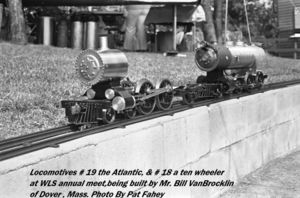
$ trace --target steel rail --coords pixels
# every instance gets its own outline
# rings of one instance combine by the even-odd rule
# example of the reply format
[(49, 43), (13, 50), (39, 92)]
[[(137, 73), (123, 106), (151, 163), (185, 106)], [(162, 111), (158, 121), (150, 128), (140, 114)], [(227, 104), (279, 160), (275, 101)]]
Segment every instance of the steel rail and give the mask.
[[(158, 111), (146, 116), (138, 116), (134, 119), (130, 120), (121, 120), (111, 124), (99, 126), (81, 131), (76, 131), (71, 133), (63, 134), (57, 137), (53, 137), (35, 142), (31, 142), (31, 144), (26, 145), (26, 144), (21, 147), (13, 147), (10, 149), (2, 151), (0, 149), (0, 161), (1, 161), (21, 155), (49, 147), (59, 147), (59, 144), (74, 140), (82, 137), (94, 134), (103, 132), (117, 128), (124, 128), (129, 125), (156, 118), (164, 116), (171, 116), (176, 113), (190, 109), (196, 107), (204, 106), (208, 106), (212, 104), (232, 99), (236, 99), (247, 96), (268, 91), (270, 90), (282, 88), (293, 85), (300, 84), (300, 80), (291, 80), (293, 81), (282, 82), (270, 84), (265, 85), (262, 89), (252, 90), (248, 93), (243, 93), (227, 96), (220, 98), (216, 98), (207, 100), (203, 100), (190, 105), (180, 105), (176, 103), (173, 108), (167, 111)], [(22, 139), (22, 136), (18, 138)]]
[(41, 140), (55, 136), (60, 135), (63, 133), (65, 133), (71, 131), (71, 127), (72, 126), (69, 125), (65, 126), (49, 129), (33, 133), (21, 136), (11, 138), (3, 140), (0, 141), (0, 152), (3, 150), (18, 146), (27, 145), (32, 143), (33, 142)]
[[(155, 118), (163, 116), (171, 116), (176, 113), (182, 111), (192, 108), (186, 105), (184, 106), (178, 106), (170, 111), (159, 112), (155, 112), (151, 114), (146, 116), (140, 115), (131, 120), (123, 120), (107, 125), (98, 126), (93, 128), (87, 129), (83, 131), (75, 131), (71, 133), (54, 138), (43, 140), (45, 141), (34, 142), (28, 145), (24, 145), (21, 147), (14, 147), (0, 152), (0, 161), (35, 151), (50, 147), (59, 147), (59, 144), (74, 140), (85, 136), (103, 132), (114, 129), (119, 128), (125, 128), (126, 126)], [(206, 100), (202, 101), (203, 105), (209, 102)], [(211, 100), (212, 102), (215, 100)]]

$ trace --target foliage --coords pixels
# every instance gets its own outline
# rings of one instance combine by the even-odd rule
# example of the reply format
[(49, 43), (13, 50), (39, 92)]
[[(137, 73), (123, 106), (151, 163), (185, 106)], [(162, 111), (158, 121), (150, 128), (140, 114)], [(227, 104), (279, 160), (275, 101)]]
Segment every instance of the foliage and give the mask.
[[(258, 0), (247, 0), (247, 9), (250, 27), (251, 37), (258, 37), (262, 36), (266, 38), (273, 38), (277, 36), (277, 15), (276, 10), (274, 10), (273, 6), (266, 3), (262, 3)], [(242, 31), (244, 36), (248, 37), (244, 7), (242, 0), (230, 0), (229, 3), (229, 26), (230, 24), (229, 31), (235, 31), (239, 30)]]
[(202, 3), (203, 8), (205, 12), (206, 20), (205, 24), (204, 22), (204, 27), (203, 29), (205, 40), (211, 43), (216, 43), (217, 41), (217, 37), (215, 28), (213, 18), (212, 9), (211, 11), (212, 0), (203, 0)]

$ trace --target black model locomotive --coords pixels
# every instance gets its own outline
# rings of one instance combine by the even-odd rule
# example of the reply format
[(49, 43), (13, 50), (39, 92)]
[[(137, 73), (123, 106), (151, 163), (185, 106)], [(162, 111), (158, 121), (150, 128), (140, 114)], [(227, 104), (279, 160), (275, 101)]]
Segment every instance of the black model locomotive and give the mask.
[[(183, 94), (183, 101), (188, 104), (192, 103), (197, 99), (210, 96), (221, 96), (224, 94), (231, 94), (250, 90), (255, 88), (259, 88), (264, 84), (264, 80), (268, 77), (264, 73), (256, 68), (259, 66), (261, 67), (267, 65), (265, 51), (261, 48), (255, 45), (248, 45), (242, 42), (237, 42), (236, 45), (231, 44), (223, 45), (212, 45), (206, 42), (202, 42), (199, 47), (195, 51), (195, 63), (199, 69), (206, 72), (207, 76), (199, 76), (196, 81), (196, 84), (185, 86)], [(208, 90), (209, 93), (205, 92)]]
[(117, 115), (121, 115), (128, 118), (134, 118), (137, 113), (144, 115), (151, 114), (155, 108), (162, 110), (169, 110), (172, 106), (174, 96), (181, 96), (184, 104), (190, 104), (200, 99), (214, 97), (219, 97), (225, 94), (230, 94), (261, 87), (266, 77), (262, 72), (257, 70), (257, 66), (266, 64), (266, 56), (264, 50), (260, 47), (239, 43), (233, 46), (213, 45), (204, 42), (195, 50), (195, 61), (197, 66), (202, 70), (207, 72), (207, 76), (199, 76), (196, 83), (184, 85), (174, 88), (168, 79), (164, 79), (158, 82), (154, 86), (148, 79), (142, 79), (137, 82), (133, 82), (126, 78), (128, 70), (128, 62), (124, 53), (118, 50), (105, 48), (98, 51), (90, 50), (83, 51), (78, 57), (76, 63), (77, 74), (82, 81), (91, 86), (80, 100), (66, 100), (61, 102), (70, 123), (78, 125), (83, 125), (101, 122), (106, 123), (113, 123)]
[(129, 118), (134, 118), (137, 112), (144, 115), (149, 114), (153, 111), (155, 107), (164, 110), (171, 108), (173, 97), (173, 88), (171, 82), (166, 79), (159, 82), (154, 86), (148, 79), (142, 79), (135, 83), (131, 82), (126, 76), (128, 71), (128, 62), (124, 53), (115, 49), (107, 49), (109, 48), (97, 51), (91, 50), (84, 50), (78, 57), (76, 61), (76, 67), (77, 73), (82, 82), (91, 86), (80, 100), (66, 100), (61, 102), (62, 106), (66, 111), (66, 115), (70, 123), (75, 124), (86, 124), (97, 123), (101, 121), (105, 123), (110, 123), (114, 121), (117, 114), (122, 114)]
[(257, 87), (262, 86), (264, 80), (267, 76), (262, 73), (262, 71), (257, 70), (257, 66), (266, 66), (266, 56), (265, 51), (261, 48), (254, 45), (247, 45), (242, 42), (237, 42), (236, 45), (211, 45), (205, 42), (203, 42), (200, 47), (196, 49), (195, 57), (195, 61), (198, 68), (202, 70), (207, 72), (207, 77), (200, 76), (197, 81), (197, 83), (206, 82), (219, 82), (226, 86), (226, 91), (233, 90), (239, 90)]

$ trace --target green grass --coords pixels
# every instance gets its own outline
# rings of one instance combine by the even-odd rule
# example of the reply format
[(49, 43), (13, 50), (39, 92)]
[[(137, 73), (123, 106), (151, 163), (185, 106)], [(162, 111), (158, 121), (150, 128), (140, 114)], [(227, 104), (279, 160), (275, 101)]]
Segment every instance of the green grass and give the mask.
[[(81, 94), (85, 91), (85, 87), (77, 80), (74, 70), (74, 64), (76, 57), (81, 51), (75, 50), (33, 45), (22, 46), (5, 43), (0, 43), (0, 132), (0, 139), (3, 139), (59, 126), (68, 123), (64, 117), (64, 110), (59, 108), (60, 101), (63, 99), (68, 99)], [(193, 83), (201, 73), (194, 63), (193, 53), (186, 53), (188, 57), (165, 57), (160, 54), (150, 53), (126, 53), (130, 65), (128, 77), (135, 81), (143, 78), (147, 78), (153, 82), (159, 79), (168, 78), (176, 85), (189, 83)], [(268, 61), (269, 65), (260, 69), (269, 75), (267, 83), (283, 81), (300, 78), (300, 62), (290, 59), (285, 59), (268, 56)]]

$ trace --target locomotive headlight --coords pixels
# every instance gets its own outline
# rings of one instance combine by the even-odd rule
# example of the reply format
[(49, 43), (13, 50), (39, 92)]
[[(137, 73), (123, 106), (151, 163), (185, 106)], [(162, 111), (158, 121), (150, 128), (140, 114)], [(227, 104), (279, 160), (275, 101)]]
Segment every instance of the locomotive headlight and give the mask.
[(113, 89), (107, 89), (105, 92), (105, 97), (110, 100), (114, 98), (115, 97), (115, 93)]
[(71, 114), (74, 115), (79, 114), (81, 112), (81, 108), (78, 104), (77, 102), (75, 105), (71, 107)]
[(96, 94), (96, 92), (92, 89), (88, 89), (86, 93), (86, 94), (89, 100), (90, 99), (94, 99), (94, 98)]
[(114, 110), (119, 112), (120, 111), (124, 110), (126, 106), (126, 103), (124, 98), (119, 96), (118, 96), (114, 98), (112, 102), (112, 107)]

